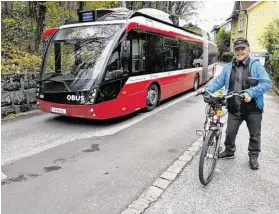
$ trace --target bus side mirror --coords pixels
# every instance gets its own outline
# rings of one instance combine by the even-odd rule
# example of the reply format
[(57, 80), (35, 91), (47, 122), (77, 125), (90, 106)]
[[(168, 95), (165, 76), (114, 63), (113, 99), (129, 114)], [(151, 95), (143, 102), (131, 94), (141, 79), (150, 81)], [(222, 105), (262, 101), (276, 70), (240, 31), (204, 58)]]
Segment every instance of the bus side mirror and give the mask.
[(124, 73), (128, 73), (129, 64), (130, 52), (130, 41), (126, 40), (123, 40), (121, 44), (121, 62)]
[(129, 58), (130, 54), (130, 41), (126, 40), (123, 40), (121, 46), (121, 54), (122, 58)]

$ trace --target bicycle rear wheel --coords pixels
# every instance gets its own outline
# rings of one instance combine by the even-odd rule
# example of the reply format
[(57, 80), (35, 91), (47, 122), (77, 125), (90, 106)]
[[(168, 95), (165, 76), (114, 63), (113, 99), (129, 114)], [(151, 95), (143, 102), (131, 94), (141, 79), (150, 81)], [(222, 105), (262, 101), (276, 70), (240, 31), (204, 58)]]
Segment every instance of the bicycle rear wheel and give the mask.
[(217, 144), (218, 139), (217, 134), (215, 131), (210, 130), (208, 134), (205, 139), (202, 149), (200, 157), (199, 168), (199, 177), (200, 181), (203, 185), (207, 185), (211, 180), (214, 172), (218, 156), (217, 154), (216, 156), (216, 152), (218, 152), (218, 147), (217, 149), (218, 143)]

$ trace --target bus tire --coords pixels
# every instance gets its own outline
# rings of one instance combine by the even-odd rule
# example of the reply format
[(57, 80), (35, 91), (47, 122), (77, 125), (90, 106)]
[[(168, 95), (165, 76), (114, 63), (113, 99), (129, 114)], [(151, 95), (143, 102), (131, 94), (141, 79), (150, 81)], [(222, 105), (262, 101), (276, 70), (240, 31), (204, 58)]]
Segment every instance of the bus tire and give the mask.
[(199, 85), (199, 76), (197, 75), (196, 74), (193, 85), (193, 90), (196, 91), (198, 89)]
[(149, 88), (147, 92), (146, 99), (146, 111), (151, 111), (155, 109), (159, 101), (159, 91), (158, 87), (154, 84), (152, 84)]

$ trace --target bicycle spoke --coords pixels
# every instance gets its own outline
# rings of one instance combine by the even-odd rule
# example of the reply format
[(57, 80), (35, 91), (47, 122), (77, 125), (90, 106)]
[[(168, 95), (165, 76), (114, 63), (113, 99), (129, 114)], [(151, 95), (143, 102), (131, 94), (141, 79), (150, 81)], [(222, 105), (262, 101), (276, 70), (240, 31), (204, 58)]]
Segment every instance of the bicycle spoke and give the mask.
[(209, 132), (203, 147), (200, 159), (199, 174), (200, 181), (205, 185), (211, 180), (213, 173), (215, 169), (217, 159), (216, 154), (217, 150), (218, 150), (217, 146), (217, 142), (216, 133), (213, 131), (211, 131)]
[(208, 150), (205, 156), (204, 163), (205, 161), (204, 166), (204, 177), (207, 178), (210, 176), (212, 169), (213, 166), (215, 161), (214, 158), (215, 151), (215, 147), (211, 146), (209, 146)]

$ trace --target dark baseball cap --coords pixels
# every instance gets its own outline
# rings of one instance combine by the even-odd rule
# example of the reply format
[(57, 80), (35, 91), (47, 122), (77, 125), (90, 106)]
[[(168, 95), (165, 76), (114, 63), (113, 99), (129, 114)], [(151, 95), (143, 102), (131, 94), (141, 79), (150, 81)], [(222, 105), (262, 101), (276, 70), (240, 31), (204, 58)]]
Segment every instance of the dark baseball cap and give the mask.
[(233, 48), (235, 49), (239, 47), (245, 47), (249, 46), (249, 43), (247, 39), (240, 37), (241, 38), (236, 38), (233, 42)]

